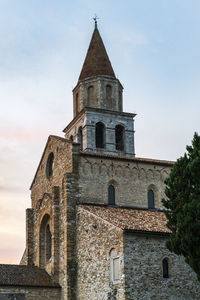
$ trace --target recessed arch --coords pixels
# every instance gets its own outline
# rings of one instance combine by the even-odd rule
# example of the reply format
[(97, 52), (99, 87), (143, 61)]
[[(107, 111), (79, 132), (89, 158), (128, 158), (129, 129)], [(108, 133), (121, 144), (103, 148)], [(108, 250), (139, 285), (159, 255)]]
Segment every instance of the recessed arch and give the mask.
[(110, 265), (110, 281), (113, 282), (118, 282), (120, 279), (120, 257), (117, 253), (116, 249), (114, 248), (113, 247), (110, 251), (109, 255)]
[(107, 84), (106, 87), (106, 101), (108, 108), (112, 108), (112, 86), (109, 84)]
[(51, 177), (53, 173), (54, 163), (54, 154), (52, 151), (48, 156), (47, 162), (46, 165), (46, 175), (49, 179)]
[(91, 106), (93, 98), (94, 91), (94, 87), (92, 85), (88, 87), (87, 92), (87, 105), (90, 106)]
[(50, 259), (52, 255), (52, 236), (50, 226), (50, 216), (49, 214), (45, 214), (42, 219), (41, 223), (40, 223), (39, 242), (39, 255), (40, 267), (44, 267), (48, 262)]

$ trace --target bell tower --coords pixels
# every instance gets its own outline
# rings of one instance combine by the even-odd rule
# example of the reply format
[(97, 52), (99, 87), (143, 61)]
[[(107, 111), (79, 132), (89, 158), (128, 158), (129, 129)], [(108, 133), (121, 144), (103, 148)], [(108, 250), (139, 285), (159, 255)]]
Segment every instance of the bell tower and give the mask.
[(134, 143), (134, 134), (133, 119), (136, 115), (123, 112), (123, 88), (120, 82), (116, 77), (97, 26), (96, 18), (95, 20), (95, 26), (86, 56), (85, 60), (83, 64), (77, 84), (73, 90), (73, 114), (74, 118), (68, 126), (64, 129), (65, 137), (79, 143), (82, 151), (91, 152), (100, 152), (106, 154), (129, 156), (135, 156)]

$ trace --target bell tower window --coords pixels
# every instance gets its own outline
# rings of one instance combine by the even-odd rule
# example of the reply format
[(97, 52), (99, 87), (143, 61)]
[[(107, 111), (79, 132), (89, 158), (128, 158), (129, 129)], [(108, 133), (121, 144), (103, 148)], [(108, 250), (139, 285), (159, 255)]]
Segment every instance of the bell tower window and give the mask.
[(117, 125), (115, 128), (115, 136), (116, 146), (116, 150), (120, 150), (123, 151), (124, 149), (124, 127), (120, 125)]
[(105, 127), (103, 123), (99, 122), (96, 125), (95, 133), (96, 143), (96, 148), (104, 148), (105, 146), (104, 138), (105, 132)]
[(91, 106), (93, 101), (92, 102), (93, 98), (93, 86), (89, 86), (87, 92), (87, 105), (90, 106)]
[(111, 108), (112, 108), (112, 97), (111, 99), (112, 93), (112, 87), (110, 85), (106, 85), (106, 102), (108, 107)]
[(50, 228), (50, 217), (47, 213), (43, 218), (40, 227), (40, 237), (39, 235), (40, 241), (40, 248), (39, 246), (40, 254), (40, 266), (43, 267), (48, 263), (52, 255), (52, 236)]

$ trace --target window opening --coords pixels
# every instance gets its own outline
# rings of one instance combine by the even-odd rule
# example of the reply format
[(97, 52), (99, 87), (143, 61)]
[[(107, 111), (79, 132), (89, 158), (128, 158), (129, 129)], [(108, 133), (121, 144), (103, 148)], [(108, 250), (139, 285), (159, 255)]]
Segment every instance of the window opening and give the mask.
[(120, 125), (117, 125), (115, 128), (115, 132), (116, 146), (116, 150), (120, 150), (123, 151), (124, 149), (124, 127)]
[(93, 94), (93, 86), (89, 86), (87, 92), (87, 101), (88, 99), (87, 103), (88, 101), (88, 106), (91, 106), (92, 102)]
[(105, 128), (104, 124), (103, 124), (100, 122), (96, 124), (96, 130), (95, 134), (96, 140), (96, 148), (104, 148), (104, 140)]
[(51, 258), (51, 247), (52, 249), (51, 244), (52, 238), (49, 224), (48, 223), (46, 227), (45, 238), (45, 246), (46, 250), (45, 248), (46, 252), (46, 262), (50, 260), (49, 259)]
[(39, 254), (40, 252), (39, 259), (40, 267), (44, 267), (45, 265), (50, 259), (52, 255), (52, 236), (50, 228), (50, 217), (47, 213), (43, 218), (40, 226), (39, 247)]
[(168, 259), (166, 258), (165, 257), (162, 261), (163, 274), (163, 278), (168, 278), (169, 276), (169, 271), (168, 268), (169, 270), (168, 263)]
[(80, 150), (83, 150), (83, 138), (82, 127), (80, 127), (78, 131), (78, 143), (80, 143)]
[(154, 193), (152, 189), (151, 189), (149, 190), (148, 191), (148, 208), (150, 209), (154, 209), (155, 208), (154, 199)]
[(46, 174), (48, 178), (52, 176), (53, 172), (54, 162), (54, 156), (53, 152), (51, 152), (48, 157), (46, 165)]
[(71, 134), (70, 139), (73, 143), (73, 135), (72, 136)]
[(113, 282), (119, 281), (120, 279), (120, 258), (117, 254), (117, 253), (115, 249), (112, 249), (110, 252), (110, 280)]
[(108, 190), (108, 204), (111, 205), (115, 205), (115, 187), (113, 185), (109, 185)]
[(77, 92), (76, 97), (76, 109), (75, 107), (76, 111), (76, 115), (77, 115), (79, 111), (78, 106), (79, 102), (78, 99), (79, 101), (79, 96)]
[(112, 97), (111, 99), (112, 93), (112, 87), (110, 85), (106, 85), (106, 101), (109, 108), (112, 108)]

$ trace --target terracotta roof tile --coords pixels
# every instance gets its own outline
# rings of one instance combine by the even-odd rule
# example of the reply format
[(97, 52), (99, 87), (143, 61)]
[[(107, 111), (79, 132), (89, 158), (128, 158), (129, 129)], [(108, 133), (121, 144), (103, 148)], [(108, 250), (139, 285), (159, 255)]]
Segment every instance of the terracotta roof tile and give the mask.
[(60, 287), (58, 283), (53, 282), (51, 278), (47, 272), (46, 271), (34, 266), (14, 265), (4, 264), (0, 264), (0, 286), (4, 285), (5, 286), (20, 286), (51, 287)]
[(82, 80), (88, 77), (100, 75), (107, 75), (115, 78), (115, 75), (108, 56), (104, 45), (99, 32), (97, 28), (95, 28), (93, 33), (87, 53), (79, 78), (79, 80)]
[(137, 209), (112, 207), (106, 206), (84, 205), (82, 203), (81, 207), (91, 213), (92, 213), (106, 221), (124, 230), (129, 230), (150, 232), (161, 233), (170, 233), (170, 230), (166, 227), (166, 223), (167, 219), (163, 212), (159, 211), (154, 211)]

